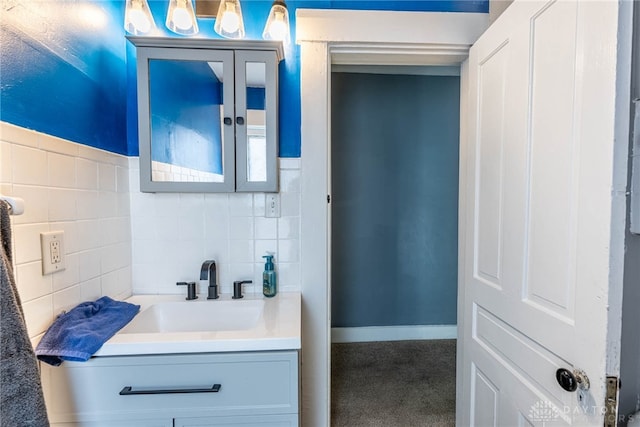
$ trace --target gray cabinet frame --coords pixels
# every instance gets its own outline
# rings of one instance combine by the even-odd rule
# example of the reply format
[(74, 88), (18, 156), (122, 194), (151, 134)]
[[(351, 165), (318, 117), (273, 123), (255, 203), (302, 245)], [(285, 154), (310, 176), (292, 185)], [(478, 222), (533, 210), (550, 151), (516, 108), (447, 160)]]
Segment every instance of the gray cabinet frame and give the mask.
[[(126, 38), (136, 46), (137, 62), (137, 80), (140, 175), (140, 190), (144, 192), (278, 192), (278, 62), (284, 58), (281, 42), (263, 41), (240, 41), (201, 39), (181, 39), (162, 37), (139, 37), (129, 36)], [(224, 85), (224, 116), (233, 118), (233, 125), (224, 126), (223, 149), (223, 166), (224, 182), (188, 182), (152, 181), (151, 161), (151, 133), (149, 81), (149, 62), (153, 59), (187, 60), (223, 62), (224, 80), (235, 83)], [(266, 102), (265, 106), (266, 120), (267, 180), (262, 182), (252, 182), (247, 180), (247, 125), (236, 125), (236, 117), (246, 117), (246, 85), (245, 66), (247, 62), (264, 62), (266, 66)]]

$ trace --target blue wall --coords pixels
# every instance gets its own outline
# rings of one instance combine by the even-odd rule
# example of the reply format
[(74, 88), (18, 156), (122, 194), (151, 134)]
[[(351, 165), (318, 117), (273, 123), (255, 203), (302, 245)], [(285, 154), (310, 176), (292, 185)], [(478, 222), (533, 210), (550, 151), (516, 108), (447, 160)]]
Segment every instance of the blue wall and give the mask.
[(3, 4), (0, 31), (0, 119), (10, 123), (113, 152), (127, 154), (126, 113), (126, 98), (125, 49), (122, 37), (122, 16), (124, 12), (124, 2), (117, 1), (111, 2), (81, 0), (73, 1), (20, 1), (7, 8)]
[(415, 325), (456, 325), (459, 119), (459, 76), (382, 75), (334, 73), (332, 77), (332, 306), (332, 326), (340, 327)]
[[(2, 9), (2, 17), (0, 65), (2, 70), (0, 78), (0, 119), (18, 125), (117, 153), (138, 155), (135, 80), (135, 48), (125, 41), (123, 27), (124, 1), (76, 0), (21, 0), (7, 10)], [(299, 48), (293, 44), (286, 49), (286, 59), (280, 65), (280, 155), (284, 157), (300, 157), (300, 99)], [(295, 9), (300, 8), (475, 12), (488, 12), (488, 0), (407, 1), (399, 0), (315, 0), (299, 1), (289, 0), (288, 4), (292, 26), (292, 39), (295, 40)], [(271, 4), (271, 0), (242, 0), (247, 39), (259, 39)], [(151, 0), (150, 5), (158, 28), (157, 35), (178, 37), (164, 28), (168, 0)], [(196, 37), (218, 38), (213, 29), (213, 18), (199, 19), (200, 34)], [(86, 20), (86, 16), (97, 16), (101, 19)]]

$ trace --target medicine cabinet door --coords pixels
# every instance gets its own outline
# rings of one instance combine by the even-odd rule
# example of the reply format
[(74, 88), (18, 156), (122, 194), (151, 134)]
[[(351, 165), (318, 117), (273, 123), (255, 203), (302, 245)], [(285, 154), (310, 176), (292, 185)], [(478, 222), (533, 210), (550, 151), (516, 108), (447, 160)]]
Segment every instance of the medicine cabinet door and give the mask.
[(234, 131), (234, 82), (233, 51), (218, 50), (142, 47), (137, 49), (138, 61), (138, 99), (141, 190), (149, 192), (233, 192), (235, 188)]
[(278, 191), (277, 161), (278, 155), (278, 146), (277, 93), (278, 87), (276, 54), (272, 51), (246, 51), (235, 51), (236, 97), (236, 191), (251, 191), (274, 192)]

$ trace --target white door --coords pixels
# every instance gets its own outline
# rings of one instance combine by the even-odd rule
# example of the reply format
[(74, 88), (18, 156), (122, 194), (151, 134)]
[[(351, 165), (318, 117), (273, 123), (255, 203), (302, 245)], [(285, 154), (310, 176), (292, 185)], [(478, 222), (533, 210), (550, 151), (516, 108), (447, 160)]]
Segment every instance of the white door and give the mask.
[[(615, 193), (614, 166), (618, 24), (618, 3), (614, 1), (575, 2), (571, 1), (517, 1), (475, 42), (466, 65), (468, 97), (461, 155), (461, 226), (460, 323), (457, 425), (462, 426), (603, 425), (606, 376), (619, 373), (607, 371), (607, 357), (617, 355), (620, 306), (618, 267), (613, 248), (623, 243), (617, 226), (611, 226), (621, 218), (616, 210), (624, 199)], [(564, 391), (556, 380), (557, 369), (582, 369), (591, 381), (589, 390)]]

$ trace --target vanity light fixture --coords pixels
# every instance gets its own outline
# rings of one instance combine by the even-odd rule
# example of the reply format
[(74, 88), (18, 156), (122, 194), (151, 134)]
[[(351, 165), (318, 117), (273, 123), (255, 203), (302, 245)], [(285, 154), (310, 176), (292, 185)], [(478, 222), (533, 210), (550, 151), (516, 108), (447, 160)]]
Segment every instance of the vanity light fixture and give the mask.
[(237, 39), (244, 38), (245, 32), (241, 8), (239, 0), (221, 0), (215, 22), (214, 29), (216, 33), (226, 38)]
[(124, 26), (125, 30), (134, 35), (144, 35), (156, 28), (147, 0), (126, 0)]
[(289, 16), (286, 4), (284, 0), (275, 0), (271, 8), (262, 36), (266, 40), (276, 40), (288, 43), (290, 39), (290, 35)]
[(170, 30), (178, 34), (185, 35), (193, 35), (199, 32), (198, 26), (192, 2), (192, 0), (170, 0), (166, 21), (166, 27)]
[[(196, 15), (196, 8), (200, 17), (210, 17), (217, 6), (217, 14), (215, 18), (214, 31), (221, 36), (230, 39), (244, 39), (245, 31), (240, 0), (198, 0), (195, 10), (193, 0), (170, 0), (165, 24), (168, 29), (175, 33), (188, 36), (197, 34), (199, 30)], [(124, 27), (127, 32), (134, 35), (146, 35), (156, 28), (147, 0), (126, 0)], [(290, 24), (287, 6), (285, 0), (274, 0), (271, 8), (261, 37), (266, 40), (282, 41), (284, 43), (290, 43)]]

